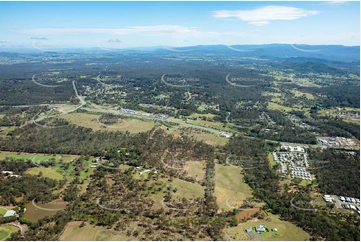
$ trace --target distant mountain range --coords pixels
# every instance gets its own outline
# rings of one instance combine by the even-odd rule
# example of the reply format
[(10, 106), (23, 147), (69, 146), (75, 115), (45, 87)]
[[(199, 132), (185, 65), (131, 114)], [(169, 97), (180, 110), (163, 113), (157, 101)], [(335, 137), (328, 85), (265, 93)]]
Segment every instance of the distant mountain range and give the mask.
[[(105, 50), (98, 48), (84, 48), (64, 49), (60, 51), (54, 51), (52, 52), (69, 53), (96, 53), (129, 52), (135, 51), (138, 52), (150, 52), (160, 54), (165, 54), (172, 53), (182, 55), (210, 55), (214, 54), (221, 55), (233, 55), (245, 57), (255, 57), (261, 59), (269, 59), (278, 60), (291, 59), (296, 60), (296, 58), (310, 58), (341, 62), (360, 62), (360, 46), (325, 45), (307, 45), (285, 44), (266, 44), (264, 45), (234, 45), (230, 46), (226, 45), (202, 45), (186, 47), (173, 47), (167, 46), (145, 47), (123, 49)], [(12, 49), (0, 49), (0, 52), (35, 53), (41, 53), (41, 51), (37, 49)]]

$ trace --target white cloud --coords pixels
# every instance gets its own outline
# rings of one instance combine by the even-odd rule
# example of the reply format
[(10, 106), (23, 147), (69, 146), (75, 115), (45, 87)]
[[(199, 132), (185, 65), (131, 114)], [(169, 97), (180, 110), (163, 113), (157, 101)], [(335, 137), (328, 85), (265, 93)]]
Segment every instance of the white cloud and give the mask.
[(132, 26), (124, 28), (117, 28), (119, 29), (111, 28), (74, 28), (70, 27), (62, 28), (41, 28), (27, 29), (14, 30), (12, 31), (21, 34), (42, 35), (52, 35), (75, 34), (117, 34), (121, 35), (134, 34), (150, 34), (173, 33), (191, 33), (196, 30), (189, 28), (177, 25), (155, 25), (153, 26)]
[(283, 6), (276, 6), (270, 5), (272, 6), (267, 6), (259, 8), (252, 10), (237, 10), (233, 11), (227, 10), (213, 11), (213, 17), (218, 18), (237, 18), (241, 20), (249, 22), (249, 23), (257, 26), (261, 26), (269, 24), (269, 21), (278, 20), (293, 20), (298, 19), (304, 17), (311, 16), (319, 13), (318, 11), (312, 10), (306, 10), (298, 8)]
[(29, 39), (38, 40), (47, 40), (47, 38), (43, 37), (32, 37)]
[(345, 1), (339, 0), (341, 1), (328, 1), (324, 2), (325, 4), (334, 5), (341, 5), (348, 2), (349, 1)]
[(115, 43), (122, 43), (122, 41), (118, 39), (110, 39), (106, 42)]

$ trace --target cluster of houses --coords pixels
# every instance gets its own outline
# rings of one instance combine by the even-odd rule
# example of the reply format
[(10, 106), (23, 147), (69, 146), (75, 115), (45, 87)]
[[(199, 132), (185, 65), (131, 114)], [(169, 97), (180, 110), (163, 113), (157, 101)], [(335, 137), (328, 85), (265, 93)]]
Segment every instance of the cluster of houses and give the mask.
[(292, 162), (291, 168), (292, 172), (291, 170), (291, 177), (293, 178), (298, 177), (296, 178), (300, 178), (304, 180), (309, 180), (309, 181), (313, 180), (311, 178), (311, 173), (306, 171), (306, 169), (302, 167), (299, 167), (295, 166)]
[[(273, 157), (276, 162), (280, 162), (280, 163), (282, 167), (282, 173), (286, 175), (288, 174), (291, 178), (301, 178), (301, 179), (310, 181), (312, 180), (311, 175), (312, 174), (305, 169), (309, 167), (308, 159), (307, 161), (307, 155), (304, 148), (298, 146), (296, 147), (282, 145), (280, 150), (282, 151), (280, 152), (273, 152)], [(287, 167), (289, 171), (287, 174)], [(288, 168), (286, 164), (286, 163), (288, 163)]]
[(353, 198), (341, 196), (339, 197), (342, 203), (343, 202), (344, 202), (343, 206), (347, 209), (351, 209), (357, 211), (360, 215), (360, 200), (357, 198)]
[(19, 175), (12, 174), (14, 173), (11, 171), (2, 171), (2, 175), (3, 174), (10, 177), (22, 177)]
[(360, 115), (359, 113), (345, 112), (340, 112), (337, 116), (341, 118), (345, 118), (356, 119), (360, 119)]
[(282, 145), (281, 147), (281, 151), (297, 152), (305, 152), (304, 148), (297, 146), (295, 147)]
[(343, 196), (341, 196), (334, 198), (330, 195), (324, 195), (323, 198), (326, 202), (332, 202), (335, 200), (339, 199), (339, 200), (343, 206), (343, 207), (347, 209), (351, 209), (357, 211), (360, 215), (360, 199), (358, 198), (354, 198)]
[(356, 144), (351, 138), (339, 137), (326, 137), (322, 138), (319, 138), (317, 139), (318, 143), (324, 146), (330, 146), (328, 147), (336, 146), (334, 147), (345, 146), (355, 146)]
[(120, 109), (119, 111), (125, 113), (134, 114), (138, 113), (134, 110), (121, 108)]

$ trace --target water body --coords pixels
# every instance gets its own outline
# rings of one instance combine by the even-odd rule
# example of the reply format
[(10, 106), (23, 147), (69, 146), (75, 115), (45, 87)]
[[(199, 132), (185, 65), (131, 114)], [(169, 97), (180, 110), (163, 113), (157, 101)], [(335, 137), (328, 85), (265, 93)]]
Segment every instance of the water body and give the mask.
[(38, 203), (34, 202), (34, 204), (32, 201), (28, 203), (25, 205), (26, 209), (26, 212), (24, 213), (24, 217), (28, 219), (32, 222), (36, 222), (40, 219), (45, 217), (55, 215), (58, 211), (63, 210), (66, 206), (66, 202), (60, 199), (58, 199), (50, 202), (46, 204)]

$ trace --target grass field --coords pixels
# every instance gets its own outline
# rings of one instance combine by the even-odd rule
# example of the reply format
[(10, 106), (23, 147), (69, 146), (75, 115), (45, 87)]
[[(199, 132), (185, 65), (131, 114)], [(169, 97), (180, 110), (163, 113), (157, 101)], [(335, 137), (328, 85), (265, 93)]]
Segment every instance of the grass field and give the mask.
[(11, 234), (18, 231), (19, 229), (17, 227), (10, 225), (4, 224), (0, 226), (0, 241), (6, 240)]
[(195, 138), (198, 141), (203, 141), (208, 144), (211, 145), (215, 146), (218, 145), (222, 146), (226, 144), (227, 143), (229, 139), (225, 137), (220, 137), (218, 134), (210, 133), (203, 132), (199, 130), (195, 130), (193, 129), (190, 131), (185, 132), (178, 128), (174, 129), (172, 129), (167, 131), (167, 133), (171, 134), (177, 137), (178, 137), (182, 136), (179, 134), (183, 133), (188, 136), (191, 137)]
[(6, 212), (8, 210), (2, 207), (0, 207), (0, 216), (3, 216)]
[(215, 190), (214, 194), (217, 198), (217, 203), (220, 209), (227, 211), (233, 210), (233, 205), (231, 204), (236, 204), (240, 205), (246, 198), (252, 196), (252, 190), (247, 184), (243, 182), (243, 176), (240, 172), (240, 168), (235, 167), (231, 166), (224, 166), (216, 163), (215, 168), (216, 175), (215, 176)]
[(17, 159), (22, 159), (26, 160), (28, 159), (32, 160), (36, 163), (40, 162), (41, 161), (46, 161), (51, 159), (54, 158), (57, 160), (61, 159), (66, 162), (69, 162), (78, 157), (77, 155), (54, 155), (56, 156), (44, 154), (30, 153), (22, 153), (14, 152), (0, 151), (0, 159), (4, 159), (7, 157), (9, 157)]
[(175, 178), (171, 184), (173, 188), (177, 188), (178, 189), (176, 193), (173, 193), (173, 197), (183, 197), (187, 198), (198, 197), (203, 197), (204, 193), (204, 188), (200, 185), (197, 183), (193, 183), (178, 179), (179, 178)]
[(277, 163), (274, 159), (272, 153), (269, 153), (268, 155), (268, 159), (270, 163), (271, 167), (277, 164)]
[(125, 231), (120, 232), (112, 230), (107, 229), (104, 227), (97, 226), (93, 226), (88, 224), (81, 228), (79, 226), (82, 222), (69, 222), (66, 226), (64, 232), (61, 234), (60, 239), (62, 241), (119, 241), (132, 240), (136, 240), (136, 238), (132, 236), (127, 236)]
[(192, 162), (190, 161), (185, 163), (184, 169), (187, 171), (188, 175), (193, 177), (198, 181), (202, 180), (204, 178), (205, 174), (205, 170), (203, 170), (204, 165), (205, 167), (205, 162), (197, 162), (199, 161)]
[(300, 97), (304, 95), (305, 95), (306, 98), (309, 99), (313, 100), (314, 98), (314, 97), (312, 94), (308, 93), (304, 93), (297, 90), (291, 90), (291, 91), (296, 97)]
[(61, 174), (54, 170), (50, 168), (48, 168), (34, 167), (29, 169), (24, 173), (37, 176), (41, 171), (44, 174), (41, 176), (58, 180), (62, 180), (63, 178), (63, 176)]
[(95, 131), (101, 130), (116, 131), (128, 131), (131, 133), (145, 132), (151, 129), (155, 126), (154, 122), (151, 120), (128, 119), (124, 119), (121, 123), (113, 124), (115, 125), (104, 126), (97, 121), (99, 115), (95, 114), (79, 113), (69, 113), (71, 114), (62, 115), (61, 117), (68, 120), (70, 122), (83, 127), (91, 128)]
[[(231, 240), (241, 240), (246, 235), (244, 231), (245, 228), (252, 228), (260, 224), (264, 224), (269, 230), (269, 232), (265, 232), (260, 234), (264, 240), (271, 240), (294, 241), (298, 241), (309, 240), (310, 236), (304, 231), (300, 228), (289, 222), (280, 220), (277, 215), (269, 215), (263, 220), (249, 220), (244, 223), (240, 223), (237, 227), (231, 227), (225, 229), (226, 238), (227, 237)], [(272, 232), (271, 229), (273, 228), (277, 228), (278, 232)], [(255, 230), (252, 231), (255, 232)]]
[(295, 108), (287, 107), (283, 106), (273, 102), (268, 102), (268, 106), (267, 106), (269, 109), (282, 111), (286, 110), (284, 111), (288, 112), (290, 111)]
[[(177, 178), (174, 178), (172, 182), (168, 181), (167, 179), (163, 178), (158, 180), (166, 183), (166, 188), (170, 186), (172, 187), (172, 190), (176, 188), (178, 190), (175, 192), (172, 191), (172, 199), (177, 200), (177, 198), (182, 198), (184, 197), (188, 199), (200, 197), (204, 197), (204, 187), (203, 187), (197, 183), (188, 182)], [(164, 206), (162, 202), (163, 198), (166, 194), (162, 192), (158, 192), (154, 194), (150, 194), (149, 197), (154, 201), (153, 208), (155, 209), (164, 208)]]

